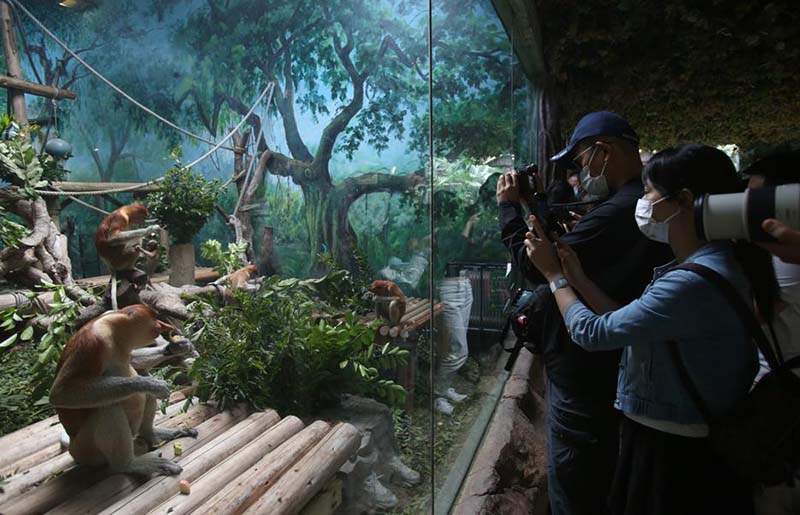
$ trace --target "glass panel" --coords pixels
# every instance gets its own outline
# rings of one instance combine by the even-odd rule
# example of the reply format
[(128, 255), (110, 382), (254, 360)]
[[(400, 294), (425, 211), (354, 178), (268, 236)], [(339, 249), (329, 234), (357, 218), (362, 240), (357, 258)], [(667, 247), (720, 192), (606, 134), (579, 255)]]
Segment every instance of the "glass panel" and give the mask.
[(504, 308), (514, 288), (507, 271), (508, 253), (501, 241), (497, 223), (496, 185), (499, 174), (530, 163), (534, 155), (532, 146), (537, 132), (532, 103), (533, 92), (514, 51), (514, 38), (510, 37), (490, 0), (455, 1), (435, 0), (433, 26), (436, 38), (433, 49), (434, 153), (434, 296), (443, 309), (435, 324), (434, 424), (434, 513), (448, 514), (463, 487), (472, 462), (482, 445), (491, 445), (497, 434), (485, 435), (509, 374), (504, 369), (508, 359), (501, 341), (505, 323)]
[[(237, 1), (107, 2), (72, 0), (60, 3), (32, 2), (31, 13), (130, 98), (126, 98), (80, 65), (19, 10), (24, 78), (75, 91), (78, 99), (56, 101), (28, 96), (28, 114), (43, 130), (33, 136), (36, 148), (57, 137), (72, 144), (64, 190), (78, 189), (75, 181), (93, 183), (95, 189), (119, 190), (121, 184), (160, 180), (144, 189), (81, 197), (87, 204), (64, 200), (60, 215), (76, 280), (108, 273), (94, 246), (95, 232), (106, 212), (140, 199), (170, 235), (153, 243), (161, 256), (143, 264), (154, 283), (168, 278), (175, 285), (180, 253), (192, 278), (192, 257), (203, 271), (202, 284), (253, 261), (262, 279), (221, 298), (219, 288), (198, 289), (187, 321), (185, 302), (174, 298), (178, 312), (164, 313), (192, 339), (199, 353), (188, 381), (200, 382), (196, 394), (231, 410), (239, 403), (301, 417), (307, 426), (317, 419), (349, 422), (360, 432), (336, 483), (330, 470), (324, 486), (342, 490), (340, 513), (374, 512), (422, 513), (431, 499), (430, 363), (435, 339), (431, 327), (431, 277), (442, 275), (442, 267), (432, 273), (429, 121), (428, 2), (424, 0)], [(442, 44), (457, 45), (469, 39), (452, 24)], [(188, 383), (186, 375), (160, 371), (175, 389)], [(476, 70), (469, 79), (453, 75), (463, 93), (482, 72)], [(460, 20), (474, 24), (475, 16), (456, 8)], [(392, 287), (370, 285), (375, 280), (392, 281)], [(334, 458), (314, 463), (323, 470)], [(218, 196), (198, 195), (222, 187)], [(109, 278), (96, 280), (101, 291)]]

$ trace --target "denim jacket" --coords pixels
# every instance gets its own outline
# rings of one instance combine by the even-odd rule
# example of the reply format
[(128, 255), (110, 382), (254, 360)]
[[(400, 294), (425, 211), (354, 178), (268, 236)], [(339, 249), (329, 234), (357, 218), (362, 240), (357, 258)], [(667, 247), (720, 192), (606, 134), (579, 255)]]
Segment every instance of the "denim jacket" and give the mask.
[[(684, 424), (705, 423), (682, 381), (669, 353), (668, 342), (677, 342), (687, 368), (713, 416), (727, 412), (747, 394), (757, 370), (757, 351), (743, 323), (738, 318), (734, 309), (716, 287), (695, 273), (682, 270), (670, 270), (678, 264), (674, 262), (654, 269), (654, 279), (639, 299), (613, 312), (598, 316), (579, 301), (572, 303), (566, 311), (565, 321), (573, 340), (588, 351), (623, 348), (618, 379), (615, 407), (626, 413)], [(712, 242), (685, 259), (711, 268), (728, 279), (750, 305), (750, 285), (734, 256), (732, 244), (728, 242)]]

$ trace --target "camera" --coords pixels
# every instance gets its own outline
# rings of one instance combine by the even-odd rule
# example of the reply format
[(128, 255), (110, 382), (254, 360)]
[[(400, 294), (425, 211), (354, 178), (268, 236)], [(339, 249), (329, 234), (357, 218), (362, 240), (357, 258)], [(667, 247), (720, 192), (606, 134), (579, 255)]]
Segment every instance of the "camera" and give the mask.
[(513, 170), (520, 179), (519, 184), (520, 195), (523, 200), (531, 206), (535, 200), (535, 195), (537, 191), (536, 179), (539, 172), (537, 164), (529, 164), (531, 165)]
[(510, 353), (505, 369), (510, 371), (520, 351), (524, 346), (534, 353), (541, 353), (543, 326), (547, 303), (553, 298), (548, 285), (542, 285), (532, 290), (523, 288), (517, 289), (513, 297), (507, 302), (504, 312), (507, 317), (500, 339), (501, 346), (504, 342), (509, 330), (513, 331), (516, 338), (516, 343), (514, 347), (505, 350)]
[(775, 218), (795, 229), (800, 229), (800, 182), (756, 189), (748, 189), (742, 193), (707, 195), (696, 198), (694, 206), (695, 224), (698, 237), (705, 240), (742, 239), (753, 241), (774, 241), (773, 237), (761, 228), (762, 221), (769, 218)]

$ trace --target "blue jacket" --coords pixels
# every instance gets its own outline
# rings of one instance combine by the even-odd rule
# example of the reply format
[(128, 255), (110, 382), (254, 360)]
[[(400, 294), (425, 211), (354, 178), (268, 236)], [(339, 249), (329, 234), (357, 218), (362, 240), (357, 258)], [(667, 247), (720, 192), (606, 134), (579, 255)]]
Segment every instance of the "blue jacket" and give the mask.
[[(567, 308), (565, 320), (574, 341), (583, 348), (590, 351), (623, 348), (618, 379), (615, 407), (626, 413), (691, 425), (705, 422), (682, 382), (669, 353), (667, 342), (676, 341), (689, 371), (712, 414), (716, 416), (725, 413), (747, 394), (757, 370), (757, 351), (744, 325), (738, 318), (734, 309), (716, 287), (695, 273), (682, 270), (669, 271), (678, 263), (674, 262), (655, 269), (653, 280), (639, 299), (615, 311), (598, 316), (578, 300)], [(685, 260), (710, 267), (729, 280), (750, 305), (750, 289), (748, 281), (734, 256), (732, 244), (728, 242), (713, 242), (701, 248)]]

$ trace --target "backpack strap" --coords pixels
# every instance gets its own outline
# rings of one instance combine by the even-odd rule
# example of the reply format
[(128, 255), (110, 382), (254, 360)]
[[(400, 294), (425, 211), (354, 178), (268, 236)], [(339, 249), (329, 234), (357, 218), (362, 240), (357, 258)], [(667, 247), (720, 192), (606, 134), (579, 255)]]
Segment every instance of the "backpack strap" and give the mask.
[(694, 272), (715, 285), (735, 310), (739, 318), (743, 322), (758, 348), (767, 361), (771, 370), (776, 370), (782, 365), (782, 361), (777, 358), (774, 348), (765, 335), (753, 312), (732, 284), (720, 274), (711, 268), (695, 263), (685, 263), (674, 268)]
[[(795, 368), (800, 365), (800, 357), (794, 358), (785, 363), (779, 362), (769, 342), (750, 308), (730, 282), (719, 273), (708, 267), (695, 263), (685, 263), (674, 268), (694, 272), (716, 286), (735, 310), (739, 318), (745, 325), (760, 351), (767, 361), (771, 370), (777, 370), (783, 366), (787, 368)], [(686, 387), (690, 396), (706, 422), (710, 422), (714, 419), (695, 382), (688, 371), (676, 341), (669, 342), (670, 353), (683, 383)]]

